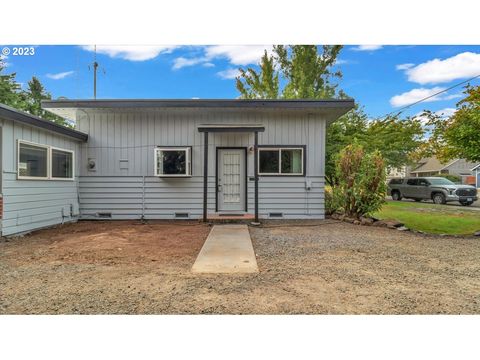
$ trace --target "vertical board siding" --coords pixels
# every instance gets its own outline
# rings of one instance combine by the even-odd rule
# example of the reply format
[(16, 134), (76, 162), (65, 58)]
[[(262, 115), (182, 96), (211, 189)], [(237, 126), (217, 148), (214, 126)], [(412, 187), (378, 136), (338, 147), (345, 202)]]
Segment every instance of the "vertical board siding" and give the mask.
[(11, 235), (75, 220), (76, 216), (71, 216), (71, 208), (78, 208), (78, 177), (72, 181), (36, 180), (17, 180), (17, 140), (23, 140), (41, 144), (53, 146), (74, 151), (75, 161), (75, 174), (79, 174), (79, 160), (80, 156), (79, 143), (64, 137), (39, 129), (19, 124), (9, 120), (3, 120), (2, 133), (2, 186), (4, 206), (3, 219), (1, 225), (1, 235)]
[[(83, 145), (80, 167), (79, 190), (81, 218), (96, 218), (98, 213), (111, 213), (113, 219), (169, 219), (174, 218), (175, 212), (188, 212), (191, 218), (201, 218), (203, 202), (203, 135), (196, 130), (200, 124), (227, 123), (252, 123), (265, 125), (265, 133), (259, 133), (259, 145), (307, 145), (306, 177), (259, 177), (259, 208), (263, 219), (271, 212), (282, 212), (285, 218), (324, 218), (324, 194), (325, 120), (309, 116), (282, 112), (223, 111), (216, 109), (201, 110), (183, 109), (174, 110), (114, 109), (82, 111), (77, 118), (78, 129), (89, 133), (89, 143)], [(154, 150), (155, 146), (192, 146), (192, 178), (161, 178), (154, 176)], [(253, 133), (210, 133), (209, 138), (208, 212), (215, 212), (215, 179), (216, 147), (253, 147)], [(253, 177), (253, 152), (247, 151), (247, 177)], [(253, 182), (248, 181), (248, 210), (253, 212)], [(90, 157), (96, 160), (96, 171), (88, 171), (87, 162)], [(311, 191), (305, 190), (305, 182), (307, 178), (313, 182)], [(128, 169), (120, 169), (120, 159), (128, 161)]]

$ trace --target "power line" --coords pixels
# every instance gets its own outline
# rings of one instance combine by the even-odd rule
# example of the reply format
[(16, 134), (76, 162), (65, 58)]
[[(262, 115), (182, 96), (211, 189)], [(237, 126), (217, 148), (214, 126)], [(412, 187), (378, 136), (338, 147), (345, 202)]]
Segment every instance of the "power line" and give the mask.
[(386, 118), (394, 113), (398, 113), (399, 114), (404, 110), (423, 102), (438, 95), (451, 90), (452, 89), (478, 78), (480, 78), (480, 74), (451, 86), (450, 87), (438, 92), (428, 96), (410, 104), (403, 107), (399, 109), (386, 114), (386, 115), (382, 117)]

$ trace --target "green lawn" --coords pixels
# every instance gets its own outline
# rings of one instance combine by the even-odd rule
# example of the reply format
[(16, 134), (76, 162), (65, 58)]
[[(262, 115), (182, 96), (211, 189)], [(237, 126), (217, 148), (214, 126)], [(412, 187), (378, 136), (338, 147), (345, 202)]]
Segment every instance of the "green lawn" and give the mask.
[(453, 209), (446, 206), (441, 206), (433, 204), (409, 202), (407, 201), (388, 201), (381, 210), (372, 216), (382, 219), (394, 219), (404, 223), (406, 227), (428, 233), (443, 234), (470, 235), (480, 230), (480, 211), (465, 209)]

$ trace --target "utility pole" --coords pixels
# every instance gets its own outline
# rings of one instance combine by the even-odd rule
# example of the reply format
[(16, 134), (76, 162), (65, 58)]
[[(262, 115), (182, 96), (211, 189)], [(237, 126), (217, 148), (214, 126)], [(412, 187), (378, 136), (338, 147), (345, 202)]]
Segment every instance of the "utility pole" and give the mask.
[[(90, 66), (93, 66), (93, 77), (94, 75), (93, 83), (94, 81), (93, 88), (93, 97), (96, 101), (97, 95), (97, 71), (99, 67), (99, 64), (96, 57), (97, 53), (96, 45), (94, 45), (94, 61), (88, 65), (88, 69), (91, 70)], [(102, 68), (103, 74), (105, 75), (106, 73), (104, 68)]]
[(94, 45), (94, 60), (93, 64), (94, 80), (94, 98), (96, 101), (96, 97), (97, 81), (97, 73), (98, 63), (96, 60), (96, 45)]

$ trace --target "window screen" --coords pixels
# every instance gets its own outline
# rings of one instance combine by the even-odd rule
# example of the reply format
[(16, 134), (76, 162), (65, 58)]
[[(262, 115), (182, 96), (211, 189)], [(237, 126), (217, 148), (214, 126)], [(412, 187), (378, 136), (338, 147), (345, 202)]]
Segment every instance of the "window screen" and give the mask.
[(69, 179), (73, 178), (73, 153), (56, 149), (52, 149), (52, 178), (62, 178)]
[(23, 177), (34, 177), (45, 178), (48, 176), (47, 165), (48, 152), (48, 148), (24, 143), (20, 143), (19, 146), (18, 174), (18, 176)]

